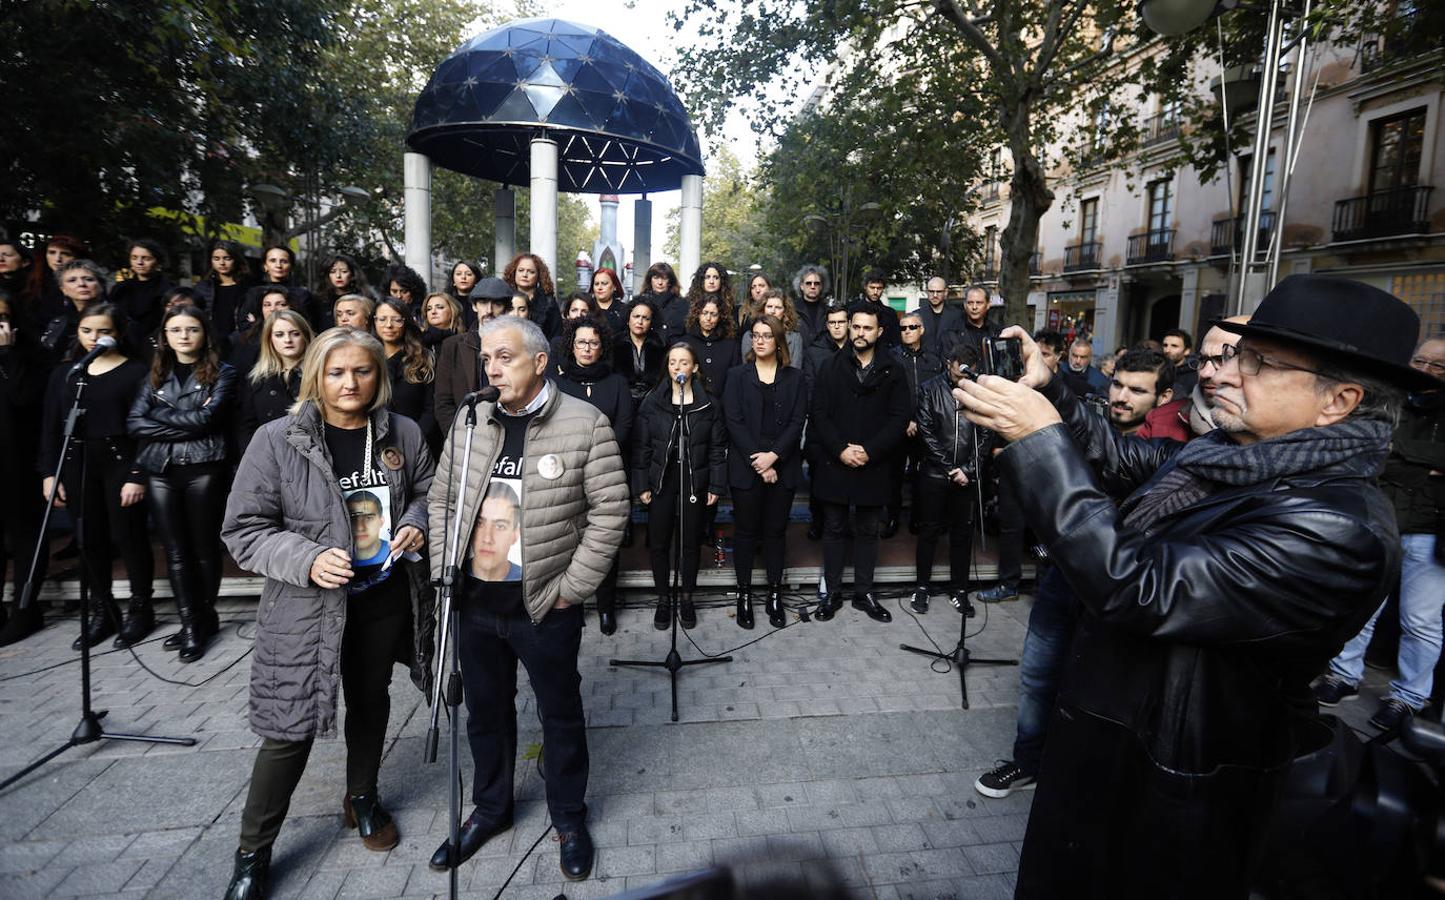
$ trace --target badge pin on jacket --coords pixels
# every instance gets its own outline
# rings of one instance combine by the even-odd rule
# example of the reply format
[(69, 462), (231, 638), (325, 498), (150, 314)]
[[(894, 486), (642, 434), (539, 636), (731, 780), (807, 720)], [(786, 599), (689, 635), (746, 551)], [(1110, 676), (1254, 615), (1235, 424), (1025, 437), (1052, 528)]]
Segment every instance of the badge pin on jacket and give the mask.
[(555, 454), (545, 454), (538, 462), (538, 474), (546, 480), (555, 480), (563, 474), (565, 468), (559, 456)]

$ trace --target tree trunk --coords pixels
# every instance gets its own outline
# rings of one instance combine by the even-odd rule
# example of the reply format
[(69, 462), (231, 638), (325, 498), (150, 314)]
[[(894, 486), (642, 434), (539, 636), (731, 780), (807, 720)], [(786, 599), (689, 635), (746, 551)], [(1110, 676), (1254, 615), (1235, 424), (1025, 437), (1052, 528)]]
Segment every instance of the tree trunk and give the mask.
[(1045, 172), (1033, 150), (1031, 128), (1031, 105), (1026, 97), (1016, 104), (1005, 104), (1007, 111), (1002, 122), (1014, 163), (1011, 181), (1010, 218), (1000, 237), (1001, 256), (999, 290), (1005, 301), (1004, 324), (1020, 324), (1032, 331), (1035, 323), (1028, 319), (1027, 300), (1030, 287), (1029, 263), (1037, 245), (1040, 219), (1053, 204), (1054, 194), (1047, 184)]

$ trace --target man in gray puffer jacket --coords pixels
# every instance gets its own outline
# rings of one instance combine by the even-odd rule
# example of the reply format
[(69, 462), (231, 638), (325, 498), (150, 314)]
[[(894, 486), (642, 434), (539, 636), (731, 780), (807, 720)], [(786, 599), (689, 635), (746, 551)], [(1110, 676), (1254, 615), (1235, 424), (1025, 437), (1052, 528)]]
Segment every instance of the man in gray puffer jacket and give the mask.
[[(489, 384), (499, 390), (498, 402), (478, 404), (471, 455), (461, 460), (468, 416), (465, 408), (458, 410), (429, 495), (429, 541), (433, 577), (440, 577), (447, 558), (446, 534), (460, 502), (463, 533), (455, 595), (460, 621), (457, 635), (474, 768), (473, 811), (462, 826), (456, 865), (472, 856), (488, 839), (511, 828), (517, 736), (515, 701), (517, 662), (525, 666), (541, 712), (545, 750), (543, 763), (549, 812), (560, 841), (560, 869), (569, 880), (587, 878), (595, 855), (586, 824), (585, 796), (589, 764), (577, 661), (583, 620), (581, 604), (603, 581), (619, 548), (628, 511), (628, 495), (619, 447), (606, 416), (588, 403), (565, 395), (545, 378), (548, 343), (540, 329), (528, 320), (507, 316), (484, 323), (480, 330), (482, 358)], [(446, 841), (430, 860), (433, 869), (446, 870), (453, 855)], [(464, 465), (468, 466), (466, 496), (455, 497)]]

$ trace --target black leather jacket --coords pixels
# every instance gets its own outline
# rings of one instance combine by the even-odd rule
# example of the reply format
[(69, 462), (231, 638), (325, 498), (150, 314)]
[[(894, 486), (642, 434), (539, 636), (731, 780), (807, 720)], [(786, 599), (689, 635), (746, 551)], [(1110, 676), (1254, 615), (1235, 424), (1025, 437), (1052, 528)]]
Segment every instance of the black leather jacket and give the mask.
[(1393, 510), (1374, 482), (1377, 472), (1358, 457), (1315, 470), (1241, 486), (1226, 486), (1141, 531), (1126, 527), (1102, 484), (1138, 490), (1167, 472), (1183, 444), (1121, 436), (1101, 417), (1089, 414), (1057, 377), (1043, 390), (1065, 421), (1013, 442), (997, 459), (1014, 486), (1024, 516), (1085, 608), (1061, 685), (1020, 875), (1019, 896), (1143, 896), (1156, 884), (1191, 884), (1187, 897), (1241, 896), (1251, 825), (1270, 820), (1277, 774), (1302, 752), (1314, 749), (1317, 709), (1308, 685), (1379, 606), (1401, 561)]
[(973, 425), (964, 418), (952, 393), (952, 385), (945, 373), (928, 380), (919, 389), (915, 416), (925, 451), (921, 458), (920, 471), (927, 478), (945, 479), (954, 468), (961, 468), (971, 482), (976, 480), (978, 465), (989, 457), (992, 433)]
[(141, 442), (136, 457), (137, 466), (150, 474), (163, 474), (169, 465), (184, 465), (224, 461), (227, 449), (226, 430), (229, 425), (236, 394), (236, 372), (229, 364), (220, 363), (220, 371), (215, 381), (209, 386), (198, 383), (193, 372), (181, 385), (173, 372), (160, 388), (152, 388), (148, 377), (142, 384), (127, 416), (127, 430)]

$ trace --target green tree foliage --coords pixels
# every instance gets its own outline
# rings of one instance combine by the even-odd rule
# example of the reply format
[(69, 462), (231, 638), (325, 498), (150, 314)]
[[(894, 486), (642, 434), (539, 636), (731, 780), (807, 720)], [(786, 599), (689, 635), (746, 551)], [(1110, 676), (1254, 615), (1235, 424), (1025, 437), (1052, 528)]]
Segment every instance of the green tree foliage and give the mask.
[[(780, 272), (789, 258), (780, 242), (767, 227), (768, 199), (758, 185), (756, 173), (745, 171), (736, 155), (724, 144), (709, 154), (704, 182), (701, 260), (720, 262), (734, 272), (741, 272), (756, 264), (769, 273)], [(667, 236), (662, 254), (673, 259), (679, 258), (679, 232), (680, 212), (675, 206), (667, 215)], [(678, 273), (685, 281), (693, 273)]]

